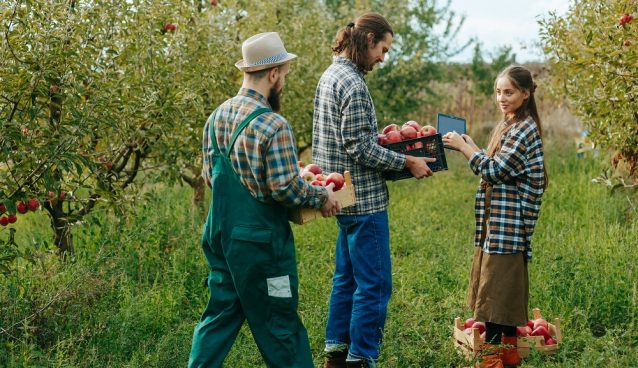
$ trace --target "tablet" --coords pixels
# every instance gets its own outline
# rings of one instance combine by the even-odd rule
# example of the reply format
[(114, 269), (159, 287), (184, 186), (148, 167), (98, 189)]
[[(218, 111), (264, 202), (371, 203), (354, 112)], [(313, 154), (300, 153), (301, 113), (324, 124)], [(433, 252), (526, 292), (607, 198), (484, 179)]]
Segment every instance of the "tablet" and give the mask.
[(442, 136), (449, 132), (455, 131), (459, 134), (466, 134), (466, 120), (463, 118), (446, 114), (438, 113), (437, 118), (437, 132), (441, 134)]

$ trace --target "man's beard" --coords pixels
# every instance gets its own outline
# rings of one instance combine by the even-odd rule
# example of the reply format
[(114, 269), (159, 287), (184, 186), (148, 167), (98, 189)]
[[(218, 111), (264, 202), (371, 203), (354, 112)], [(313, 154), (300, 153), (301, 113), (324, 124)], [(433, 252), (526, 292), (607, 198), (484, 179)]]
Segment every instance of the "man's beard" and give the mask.
[(276, 86), (272, 86), (269, 91), (269, 95), (267, 99), (268, 102), (274, 112), (279, 112), (281, 107), (281, 101), (280, 97), (282, 90), (282, 89), (277, 90)]

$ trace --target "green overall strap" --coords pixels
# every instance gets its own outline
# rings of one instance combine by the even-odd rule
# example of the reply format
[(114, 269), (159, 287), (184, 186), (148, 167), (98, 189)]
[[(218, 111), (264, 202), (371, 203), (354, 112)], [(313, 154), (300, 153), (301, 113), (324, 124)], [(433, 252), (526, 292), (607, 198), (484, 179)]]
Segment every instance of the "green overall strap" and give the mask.
[(229, 146), (228, 145), (226, 156), (230, 159), (230, 154), (236, 140), (239, 135), (248, 124), (254, 119), (258, 116), (264, 113), (272, 111), (270, 108), (261, 107), (254, 111), (243, 120), (235, 130), (232, 135)]
[(208, 120), (209, 137), (213, 148), (213, 152), (214, 154), (218, 154), (221, 152), (218, 145), (216, 141), (214, 126), (215, 119), (218, 111), (218, 109), (216, 109), (210, 116)]

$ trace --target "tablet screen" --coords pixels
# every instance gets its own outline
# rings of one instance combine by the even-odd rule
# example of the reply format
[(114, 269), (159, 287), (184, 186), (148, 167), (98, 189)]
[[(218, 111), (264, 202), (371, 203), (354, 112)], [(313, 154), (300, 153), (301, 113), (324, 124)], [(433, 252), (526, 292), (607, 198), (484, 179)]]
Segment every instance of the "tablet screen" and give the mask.
[(449, 132), (455, 131), (459, 134), (466, 134), (466, 122), (463, 118), (445, 114), (439, 113), (437, 117), (437, 132), (443, 135)]

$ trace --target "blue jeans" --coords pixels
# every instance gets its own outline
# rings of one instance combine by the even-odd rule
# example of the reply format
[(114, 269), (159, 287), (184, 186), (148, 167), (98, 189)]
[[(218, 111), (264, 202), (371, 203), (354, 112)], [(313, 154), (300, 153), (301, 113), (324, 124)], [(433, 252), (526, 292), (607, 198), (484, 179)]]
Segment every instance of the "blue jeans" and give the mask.
[(378, 359), (380, 346), (392, 287), (388, 216), (387, 210), (369, 215), (337, 215), (339, 231), (336, 247), (336, 264), (331, 295), (326, 333), (326, 350), (333, 350), (337, 346), (349, 346), (348, 359), (365, 359), (373, 363)]

